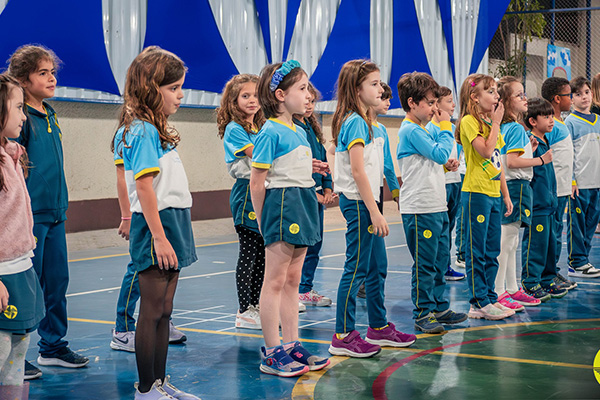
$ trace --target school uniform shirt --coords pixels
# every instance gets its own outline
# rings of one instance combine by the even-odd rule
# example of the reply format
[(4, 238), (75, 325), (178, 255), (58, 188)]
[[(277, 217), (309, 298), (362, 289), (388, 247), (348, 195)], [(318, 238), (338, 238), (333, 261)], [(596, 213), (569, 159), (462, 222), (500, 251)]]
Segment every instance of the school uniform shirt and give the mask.
[(447, 162), (455, 143), (450, 121), (441, 121), (439, 134), (435, 135), (406, 117), (402, 123), (398, 134), (399, 142), (397, 149), (398, 164), (403, 181), (400, 191), (400, 214), (420, 214), (442, 212), (447, 211), (445, 180), (443, 165)]
[[(460, 183), (461, 181), (461, 173), (460, 168), (456, 171), (451, 171), (445, 170), (445, 184)], [(462, 146), (455, 142), (450, 154), (449, 159), (455, 159), (459, 161), (459, 168), (460, 165)], [(439, 135), (440, 129), (440, 124), (435, 122), (432, 120), (424, 127), (435, 136)], [(454, 124), (451, 124), (452, 132), (453, 138), (454, 136), (455, 128)], [(464, 168), (464, 157), (462, 157), (462, 163)]]
[[(300, 126), (305, 131), (307, 140), (309, 142), (313, 158), (317, 159), (327, 163), (326, 150), (322, 143), (318, 139), (314, 130), (309, 123), (303, 123), (297, 119), (293, 119), (294, 124)], [(328, 173), (324, 176), (319, 173), (313, 173), (312, 177), (315, 182), (315, 189), (318, 191), (326, 189), (332, 189), (332, 178), (330, 173)]]
[(472, 141), (479, 136), (486, 138), (490, 135), (491, 130), (491, 126), (484, 122), (480, 132), (480, 127), (476, 118), (470, 115), (461, 118), (460, 127), (461, 142), (465, 155), (465, 160), (467, 169), (463, 183), (462, 192), (468, 192), (481, 193), (491, 197), (500, 197), (500, 186), (501, 170), (500, 149), (505, 145), (501, 131), (499, 132), (497, 142), (491, 158), (485, 158), (478, 153), (472, 145)]
[[(565, 124), (569, 129), (573, 143), (574, 156), (573, 173), (573, 178), (579, 189), (589, 189), (600, 188), (600, 124), (597, 114), (582, 114), (575, 111), (565, 119)], [(591, 117), (592, 122), (586, 119), (586, 117)]]
[(234, 121), (230, 121), (226, 127), (223, 139), (225, 154), (225, 160), (229, 174), (236, 179), (250, 179), (251, 171), (251, 159), (246, 156), (245, 150), (254, 146), (257, 137), (256, 132), (253, 134), (249, 133), (239, 124)]
[(350, 200), (362, 200), (357, 186), (352, 174), (349, 151), (353, 146), (359, 143), (364, 145), (363, 155), (364, 165), (364, 169), (369, 181), (370, 187), (374, 198), (378, 203), (379, 197), (380, 185), (382, 178), (381, 155), (378, 148), (370, 134), (367, 122), (358, 114), (353, 112), (345, 120), (342, 125), (338, 136), (337, 145), (335, 151), (335, 167), (334, 172), (335, 192), (342, 193)]
[(28, 171), (26, 182), (30, 197), (35, 223), (58, 223), (66, 220), (66, 211), (68, 207), (68, 194), (64, 170), (64, 164), (62, 142), (62, 134), (55, 111), (48, 103), (43, 102), (45, 113), (39, 111), (27, 104), (27, 120), (24, 124), (20, 136), (15, 140), (26, 148), (31, 167)]
[(554, 118), (554, 126), (551, 132), (545, 134), (553, 153), (553, 159), (552, 163), (554, 168), (557, 185), (557, 196), (559, 197), (571, 195), (572, 190), (573, 168), (574, 151), (572, 139), (569, 130), (564, 122)]
[(399, 197), (399, 190), (400, 188), (397, 177), (395, 172), (393, 160), (391, 154), (389, 142), (389, 138), (386, 127), (382, 124), (378, 122), (372, 123), (373, 131), (373, 139), (378, 149), (377, 153), (380, 158), (380, 173), (381, 171), (380, 187), (383, 187), (383, 181), (384, 175), (389, 189), (392, 194), (392, 197)]
[(136, 179), (148, 174), (155, 174), (152, 184), (155, 192), (159, 211), (169, 208), (176, 208), (183, 209), (192, 207), (192, 201), (187, 178), (183, 165), (176, 149), (170, 145), (164, 148), (161, 143), (158, 130), (150, 123), (138, 120), (134, 120), (125, 134), (124, 144), (121, 140), (125, 127), (120, 127), (115, 136), (115, 165), (120, 162), (116, 159), (122, 155), (125, 174), (131, 208), (131, 212), (142, 213), (142, 209), (136, 189)]
[(270, 118), (263, 126), (257, 138), (253, 152), (253, 159), (252, 166), (261, 169), (269, 169), (265, 182), (266, 189), (293, 187), (310, 188), (315, 187), (315, 182), (312, 178), (312, 152), (304, 130), (296, 125), (290, 126), (275, 118)]
[[(516, 122), (509, 122), (501, 125), (501, 130), (505, 145), (500, 149), (501, 161), (506, 167), (507, 154), (511, 153), (517, 153), (521, 157), (527, 159), (531, 159), (533, 155), (531, 143), (522, 125)], [(512, 180), (524, 180), (531, 181), (533, 174), (533, 167), (515, 168), (507, 168), (505, 170), (505, 176), (507, 181)]]
[[(530, 184), (533, 194), (533, 216), (548, 215), (552, 215), (556, 210), (558, 202), (556, 192), (556, 179), (552, 162), (542, 165), (533, 167), (534, 174)], [(546, 153), (550, 148), (549, 144), (545, 141), (538, 138), (538, 147), (532, 156), (539, 157)], [(531, 136), (533, 134), (527, 133)]]

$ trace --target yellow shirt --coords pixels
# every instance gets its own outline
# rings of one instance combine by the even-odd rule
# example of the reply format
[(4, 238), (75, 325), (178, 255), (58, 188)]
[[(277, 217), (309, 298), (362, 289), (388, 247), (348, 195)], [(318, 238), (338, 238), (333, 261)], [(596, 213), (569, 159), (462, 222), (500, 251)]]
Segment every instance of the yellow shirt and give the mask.
[(492, 157), (488, 159), (481, 156), (475, 149), (472, 144), (473, 140), (480, 135), (484, 138), (489, 137), (491, 130), (491, 126), (485, 123), (483, 125), (483, 133), (479, 133), (479, 124), (476, 118), (470, 115), (466, 115), (460, 122), (460, 138), (464, 151), (465, 161), (467, 168), (462, 188), (462, 191), (480, 193), (493, 197), (500, 197), (500, 187), (501, 167), (500, 154), (499, 150), (505, 145), (501, 133), (499, 133), (497, 141)]

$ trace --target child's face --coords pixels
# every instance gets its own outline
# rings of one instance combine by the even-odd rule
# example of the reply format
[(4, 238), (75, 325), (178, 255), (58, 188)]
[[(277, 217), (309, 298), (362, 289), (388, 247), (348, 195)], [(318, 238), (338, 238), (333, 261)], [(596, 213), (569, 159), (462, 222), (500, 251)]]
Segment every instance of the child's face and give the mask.
[(514, 82), (510, 84), (510, 90), (512, 94), (510, 100), (510, 107), (513, 112), (518, 113), (527, 113), (527, 99), (526, 94), (524, 91), (523, 85), (519, 82)]
[(584, 112), (588, 112), (590, 108), (592, 99), (592, 94), (590, 89), (588, 85), (583, 85), (580, 89), (572, 94), (572, 102), (574, 107), (577, 111)]
[(424, 99), (423, 99), (417, 103), (412, 102), (411, 112), (423, 125), (430, 121), (433, 117), (435, 112), (438, 108), (438, 100), (432, 91), (428, 91)]
[(306, 111), (304, 114), (305, 119), (306, 118), (309, 118), (313, 113), (315, 108), (316, 100), (313, 94), (309, 92), (310, 96), (309, 98), (309, 102), (307, 106)]
[(489, 113), (495, 110), (495, 108), (498, 103), (499, 97), (496, 84), (494, 82), (489, 88), (484, 90), (483, 88), (477, 93), (473, 95), (473, 99), (477, 102), (482, 113)]
[(162, 95), (163, 99), (163, 112), (167, 117), (176, 113), (179, 108), (181, 104), (181, 101), (184, 97), (182, 89), (183, 84), (185, 79), (185, 75), (177, 81), (167, 85), (160, 86), (159, 89)]
[(51, 60), (43, 59), (38, 62), (38, 66), (37, 70), (29, 75), (27, 81), (21, 83), (25, 89), (27, 96), (41, 102), (43, 100), (54, 96), (57, 80), (54, 73), (56, 73), (54, 64)]
[(7, 106), (8, 112), (6, 123), (4, 130), (0, 132), (0, 136), (11, 138), (18, 138), (20, 134), (23, 124), (26, 120), (26, 116), (23, 112), (24, 102), (22, 90), (16, 87), (10, 87), (10, 89)]
[(390, 103), (391, 99), (387, 97), (387, 99), (381, 101), (379, 105), (374, 107), (373, 110), (375, 113), (375, 115), (386, 115), (390, 107)]
[(550, 115), (542, 116), (541, 115), (536, 117), (534, 121), (536, 123), (532, 124), (532, 125), (534, 129), (541, 133), (547, 133), (551, 132), (554, 126), (554, 122), (553, 115)]
[(452, 94), (445, 96), (438, 99), (438, 108), (443, 111), (446, 111), (451, 117), (454, 113), (455, 109), (455, 102), (454, 102)]
[(558, 95), (560, 100), (559, 107), (560, 111), (563, 112), (570, 111), (572, 104), (571, 94), (571, 90), (570, 85), (566, 84), (561, 89), (559, 94)]
[(380, 83), (380, 71), (373, 71), (367, 75), (364, 81), (360, 85), (358, 89), (358, 96), (360, 101), (363, 105), (366, 108), (379, 106), (381, 102), (381, 96), (383, 93), (383, 88)]
[(308, 90), (308, 78), (306, 74), (302, 74), (300, 79), (293, 84), (285, 91), (283, 91), (283, 102), (286, 110), (291, 114), (297, 114), (304, 115), (309, 104), (309, 101), (311, 96)]
[(241, 87), (240, 92), (237, 98), (237, 105), (240, 111), (247, 117), (252, 117), (259, 111), (260, 107), (256, 91), (256, 83), (252, 82), (245, 82)]

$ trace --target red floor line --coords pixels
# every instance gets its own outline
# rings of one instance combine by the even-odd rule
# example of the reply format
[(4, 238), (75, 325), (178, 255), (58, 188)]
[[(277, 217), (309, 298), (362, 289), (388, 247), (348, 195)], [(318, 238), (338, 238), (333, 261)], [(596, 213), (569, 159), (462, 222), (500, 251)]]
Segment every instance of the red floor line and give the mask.
[(372, 387), (373, 396), (375, 400), (389, 400), (385, 392), (385, 387), (388, 379), (401, 367), (421, 357), (425, 356), (434, 352), (458, 346), (500, 339), (547, 334), (581, 331), (594, 330), (600, 330), (600, 327), (595, 327), (593, 328), (585, 328), (536, 332), (525, 333), (485, 338), (478, 339), (451, 344), (430, 349), (414, 354), (399, 361), (386, 368), (375, 380)]

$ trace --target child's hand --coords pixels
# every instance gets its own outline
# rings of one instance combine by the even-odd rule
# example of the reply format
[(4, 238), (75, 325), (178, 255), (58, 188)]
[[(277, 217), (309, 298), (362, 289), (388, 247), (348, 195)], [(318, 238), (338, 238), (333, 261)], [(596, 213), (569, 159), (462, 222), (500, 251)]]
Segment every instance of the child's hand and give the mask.
[(399, 197), (393, 197), (393, 201), (397, 203), (397, 207), (399, 211)]
[(507, 217), (511, 215), (513, 211), (513, 205), (511, 200), (507, 197), (505, 197), (504, 200), (505, 205), (507, 210), (505, 214), (503, 215)]
[(571, 198), (574, 199), (575, 199), (575, 196), (579, 197), (579, 190), (577, 185), (572, 185), (572, 193)]
[(387, 223), (387, 222), (381, 213), (377, 209), (377, 213), (375, 216), (371, 216), (372, 221), (373, 233), (374, 234), (381, 237), (385, 237), (389, 235), (389, 227)]
[(118, 234), (126, 240), (129, 240), (129, 236), (131, 220), (122, 220), (119, 226), (118, 230)]
[(9, 299), (9, 294), (4, 284), (0, 281), (0, 312), (4, 312), (7, 308)]
[(548, 163), (552, 162), (553, 158), (552, 149), (551, 149), (541, 156), (541, 158), (544, 162), (544, 164), (548, 164)]
[(331, 190), (325, 190), (324, 192), (323, 199), (323, 203), (321, 204), (330, 205), (333, 203), (334, 195)]
[(312, 172), (314, 173), (318, 173), (324, 176), (331, 172), (330, 171), (328, 163), (324, 162), (321, 161), (313, 158), (312, 161)]
[(446, 162), (445, 167), (448, 171), (453, 172), (457, 171), (459, 166), (459, 161), (456, 159), (449, 159), (447, 163)]
[(165, 237), (163, 238), (153, 238), (154, 242), (154, 246), (157, 257), (157, 262), (160, 269), (178, 269), (178, 262), (176, 254), (167, 238)]
[(318, 193), (316, 193), (318, 203), (323, 204), (324, 204), (324, 196)]
[(538, 140), (533, 136), (530, 137), (530, 141), (532, 148), (532, 152), (535, 152), (539, 144)]
[(492, 115), (492, 123), (497, 123), (500, 125), (502, 121), (504, 114), (505, 108), (502, 102), (503, 101), (499, 101), (497, 106), (495, 110)]
[(449, 122), (450, 120), (450, 115), (449, 113), (438, 108), (435, 112), (438, 120), (441, 122), (444, 121)]

